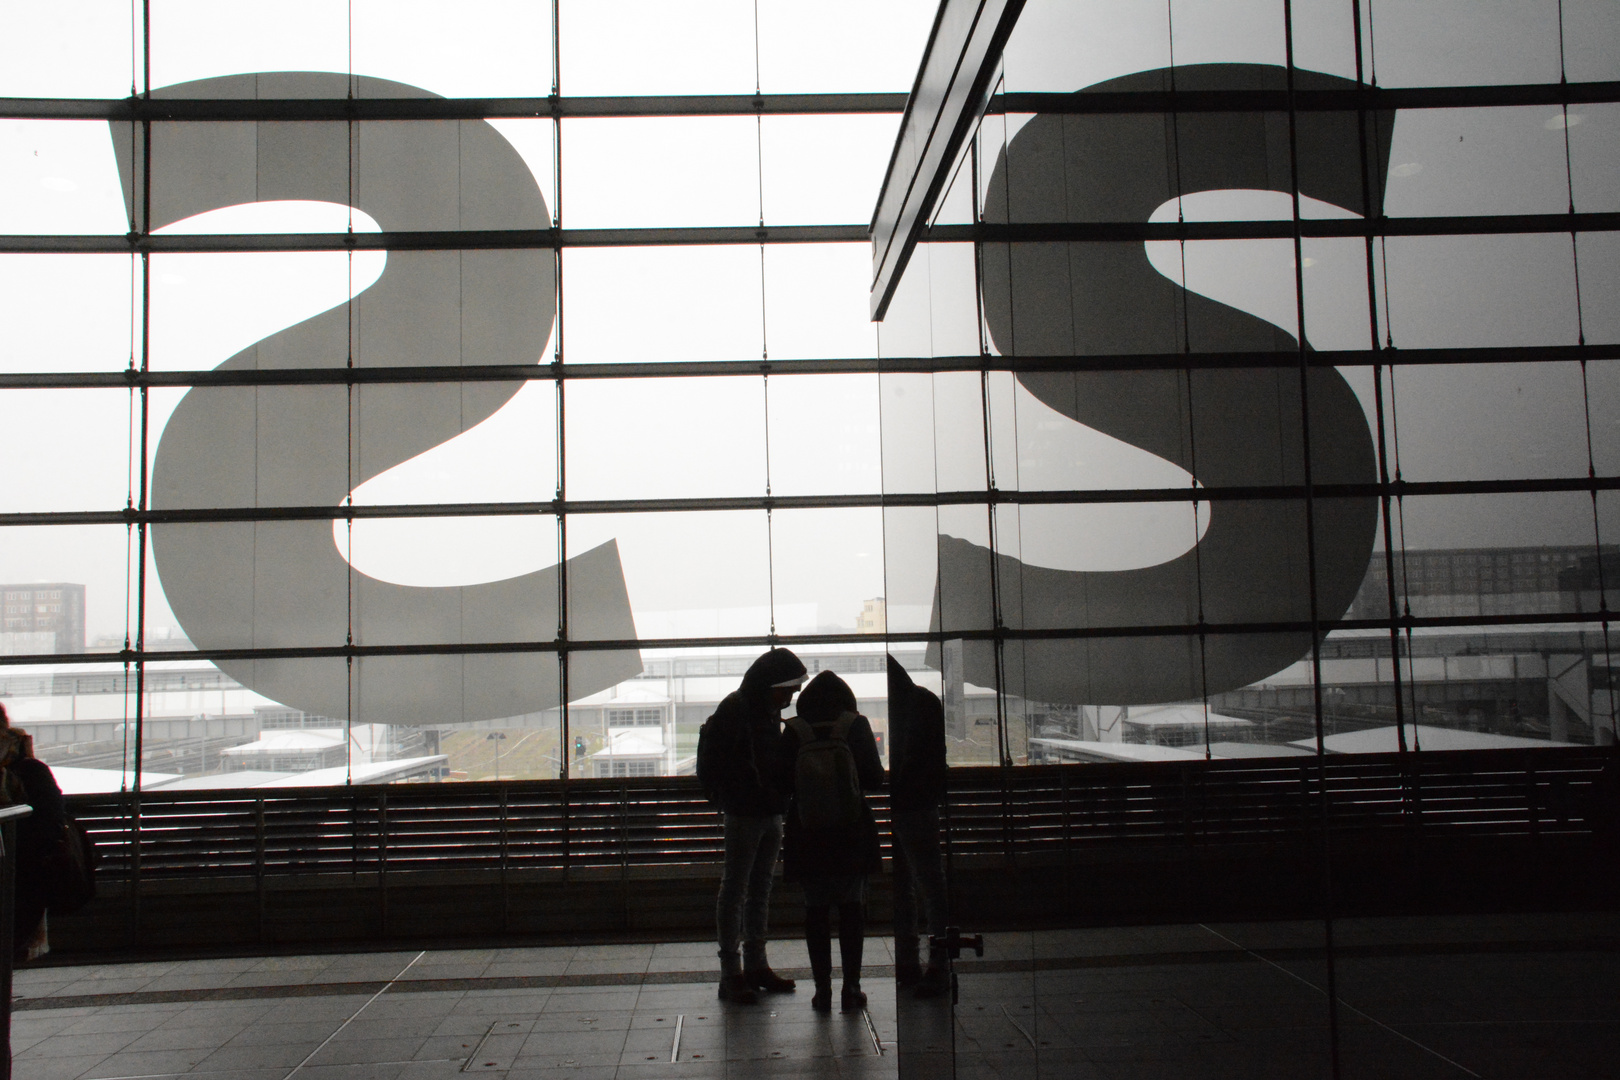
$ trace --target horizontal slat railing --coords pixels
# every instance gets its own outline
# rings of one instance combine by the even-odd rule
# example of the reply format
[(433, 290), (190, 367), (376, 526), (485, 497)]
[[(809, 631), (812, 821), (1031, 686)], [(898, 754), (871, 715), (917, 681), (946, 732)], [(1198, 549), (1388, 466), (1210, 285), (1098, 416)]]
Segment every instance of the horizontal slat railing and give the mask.
[[(553, 871), (650, 867), (711, 873), (722, 861), (722, 823), (690, 778), (633, 779), (365, 786), (249, 792), (220, 791), (70, 796), (69, 806), (97, 840), (107, 878), (149, 880), (198, 877), (400, 873), (414, 871)], [(1116, 844), (1225, 844), (1300, 840), (1320, 832), (1326, 783), (1328, 824), (1335, 833), (1414, 829), (1453, 836), (1517, 836), (1590, 832), (1599, 816), (1597, 779), (1605, 768), (1620, 769), (1620, 752), (1607, 748), (1448, 752), (1178, 763), (1078, 765), (953, 769), (947, 813), (949, 847), (953, 858), (1060, 858), (1089, 846)], [(887, 798), (879, 793), (873, 804), (886, 829)]]

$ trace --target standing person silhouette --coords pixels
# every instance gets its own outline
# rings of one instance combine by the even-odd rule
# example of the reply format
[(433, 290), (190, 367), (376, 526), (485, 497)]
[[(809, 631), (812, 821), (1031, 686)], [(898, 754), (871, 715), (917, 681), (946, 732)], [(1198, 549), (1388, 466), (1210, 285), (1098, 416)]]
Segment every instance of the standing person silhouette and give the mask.
[(938, 997), (949, 989), (948, 957), (943, 949), (931, 949), (926, 972), (919, 961), (918, 902), (920, 898), (930, 936), (943, 937), (948, 923), (948, 897), (941, 856), (940, 807), (945, 798), (947, 768), (942, 703), (932, 692), (915, 684), (902, 665), (890, 655), (888, 662), (891, 814), (893, 836), (894, 892), (893, 909), (897, 983), (914, 987), (915, 997)]
[(796, 717), (789, 719), (782, 738), (792, 796), (785, 833), (785, 876), (802, 884), (806, 907), (806, 942), (816, 987), (811, 1006), (818, 1011), (831, 1011), (831, 907), (838, 906), (842, 973), (841, 1012), (855, 1012), (865, 1007), (867, 999), (859, 984), (865, 933), (865, 899), (867, 875), (881, 871), (881, 847), (875, 820), (862, 792), (883, 787), (884, 775), (870, 723), (859, 712), (852, 689), (833, 672), (823, 670), (801, 693)]
[(46, 859), (57, 852), (63, 843), (65, 812), (63, 795), (48, 765), (34, 757), (32, 737), (20, 728), (12, 728), (4, 706), (0, 705), (0, 784), (7, 802), (30, 804), (33, 813), (16, 824), (17, 845), (13, 934), (14, 963), (33, 959), (49, 949), (45, 936), (46, 893), (43, 870)]
[(790, 703), (806, 675), (806, 668), (790, 650), (776, 647), (754, 660), (738, 688), (721, 702), (700, 735), (698, 758), (699, 781), (723, 814), (725, 859), (715, 913), (722, 975), (717, 993), (721, 1000), (743, 1004), (757, 1002), (757, 990), (780, 992), (795, 990), (795, 983), (772, 972), (766, 957), (767, 917), (775, 867), (783, 838), (783, 815), (789, 799), (783, 780), (786, 770), (781, 758), (781, 710)]

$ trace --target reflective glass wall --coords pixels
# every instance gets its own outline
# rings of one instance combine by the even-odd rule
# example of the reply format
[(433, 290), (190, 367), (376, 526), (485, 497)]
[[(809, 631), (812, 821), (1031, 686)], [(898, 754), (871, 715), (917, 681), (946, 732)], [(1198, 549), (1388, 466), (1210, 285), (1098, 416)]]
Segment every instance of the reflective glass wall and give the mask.
[(879, 327), (883, 358), (931, 357), (933, 370), (881, 374), (884, 492), (924, 502), (884, 510), (889, 628), (931, 635), (924, 666), (942, 681), (956, 763), (1167, 760), (1614, 742), (1616, 720), (1610, 615), (1620, 579), (1615, 216), (1620, 153), (1612, 86), (1620, 67), (1592, 42), (1620, 32), (1611, 4), (1149, 3), (1027, 3), (1003, 53), (989, 102)]
[[(772, 639), (845, 676), (883, 734), (885, 649), (945, 696), (955, 763), (1140, 760), (1416, 749), (1613, 739), (1613, 658), (1602, 614), (1614, 607), (1620, 432), (1616, 106), (1582, 87), (1616, 78), (1610, 5), (1582, 2), (1505, 5), (1028, 3), (1008, 46), (993, 99), (882, 324), (868, 320), (869, 220), (936, 6), (930, 3), (303, 3), (262, 10), (157, 0), (8, 10), (0, 40), (0, 381), (13, 456), (0, 494), (0, 696), (70, 790), (511, 777), (669, 775), (691, 770), (697, 726)], [(1358, 99), (1373, 84), (1406, 99)]]
[(697, 727), (774, 636), (849, 678), (882, 724), (884, 581), (875, 330), (866, 313), (866, 224), (934, 10), (930, 3), (800, 5), (785, 3), (304, 3), (256, 9), (161, 0), (7, 11), (1, 36), (0, 369), (13, 455), (0, 503), (6, 607), (0, 697), (69, 791), (533, 777), (673, 775), (692, 771)]

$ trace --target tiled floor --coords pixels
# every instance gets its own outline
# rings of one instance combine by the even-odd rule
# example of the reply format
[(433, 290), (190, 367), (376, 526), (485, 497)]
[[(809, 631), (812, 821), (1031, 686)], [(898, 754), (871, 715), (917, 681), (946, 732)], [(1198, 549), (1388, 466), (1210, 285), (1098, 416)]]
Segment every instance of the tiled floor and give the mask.
[[(808, 986), (752, 1007), (727, 1007), (715, 999), (713, 943), (583, 946), (272, 957), (23, 969), (16, 973), (12, 1037), (15, 1080), (59, 1080), (201, 1076), (216, 1080), (450, 1080), (473, 1072), (523, 1078), (723, 1077), (781, 1075), (864, 1078), (895, 1076), (893, 990), (887, 976), (892, 959), (881, 938), (868, 945), (870, 1006), (867, 1015), (814, 1014)], [(807, 965), (801, 942), (774, 945), (773, 962), (790, 971)]]
[[(475, 1071), (514, 1080), (681, 1077), (1131, 1078), (1487, 1078), (1518, 1080), (1620, 1077), (1620, 915), (1346, 920), (1335, 925), (1336, 1028), (1330, 1026), (1322, 925), (1289, 923), (1109, 928), (987, 936), (986, 958), (963, 963), (959, 1007), (894, 999), (886, 940), (868, 942), (870, 1017), (813, 1014), (807, 987), (753, 1007), (723, 1007), (714, 997), (710, 943), (374, 953), (34, 968), (18, 972), (13, 1030), (16, 1080), (156, 1080), (189, 1075), (211, 1080), (455, 1080)], [(777, 967), (807, 976), (801, 943), (773, 945)]]

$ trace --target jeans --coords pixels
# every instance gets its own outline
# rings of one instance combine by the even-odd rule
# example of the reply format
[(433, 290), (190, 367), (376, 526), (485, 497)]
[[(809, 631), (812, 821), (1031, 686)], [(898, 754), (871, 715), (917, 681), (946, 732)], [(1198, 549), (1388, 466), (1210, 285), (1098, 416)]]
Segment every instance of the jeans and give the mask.
[(922, 902), (928, 932), (932, 935), (944, 935), (948, 921), (948, 899), (941, 852), (939, 812), (937, 807), (894, 811), (891, 824), (894, 839), (893, 858), (894, 877), (893, 926), (896, 938), (913, 938), (918, 936), (918, 900)]
[(763, 952), (767, 929), (767, 917), (774, 872), (782, 840), (783, 820), (781, 816), (749, 816), (727, 813), (724, 817), (724, 848), (725, 858), (716, 911), (719, 949), (722, 955), (738, 953), (740, 943), (747, 943), (751, 952)]

